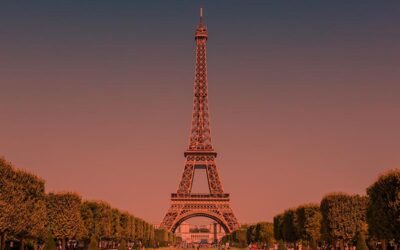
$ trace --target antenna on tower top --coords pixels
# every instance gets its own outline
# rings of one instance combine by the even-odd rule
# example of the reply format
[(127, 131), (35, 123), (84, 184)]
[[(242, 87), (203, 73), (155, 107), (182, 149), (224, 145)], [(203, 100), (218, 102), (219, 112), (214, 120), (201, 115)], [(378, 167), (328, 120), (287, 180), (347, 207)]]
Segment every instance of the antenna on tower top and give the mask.
[(200, 7), (200, 23), (203, 23), (203, 7)]

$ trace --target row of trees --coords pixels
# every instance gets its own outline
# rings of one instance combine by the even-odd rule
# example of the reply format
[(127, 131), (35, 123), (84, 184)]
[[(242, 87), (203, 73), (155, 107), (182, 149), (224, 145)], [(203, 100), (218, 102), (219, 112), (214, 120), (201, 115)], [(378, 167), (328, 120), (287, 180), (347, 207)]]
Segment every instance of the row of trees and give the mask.
[(156, 229), (155, 232), (156, 247), (164, 247), (177, 244), (177, 243), (181, 243), (182, 239), (171, 232), (169, 232), (163, 229)]
[(274, 235), (277, 240), (292, 244), (296, 247), (299, 242), (315, 250), (318, 242), (322, 242), (332, 245), (340, 244), (341, 249), (344, 249), (344, 244), (351, 245), (360, 237), (366, 233), (367, 227), (366, 218), (367, 198), (357, 195), (349, 195), (341, 193), (328, 194), (322, 199), (321, 204), (306, 204), (295, 208), (289, 209), (274, 217)]
[(236, 247), (243, 248), (249, 244), (247, 243), (257, 242), (264, 246), (269, 247), (275, 242), (273, 228), (273, 224), (269, 222), (260, 222), (253, 225), (243, 225), (238, 229), (234, 231), (230, 234), (226, 235), (221, 239), (223, 243), (229, 242)]
[(340, 193), (334, 193), (324, 196), (319, 204), (305, 204), (294, 208), (288, 209), (274, 217), (273, 223), (259, 223), (249, 226), (244, 226), (223, 238), (224, 243), (228, 241), (235, 246), (244, 247), (247, 243), (256, 242), (268, 245), (279, 242), (279, 249), (284, 249), (291, 245), (296, 248), (300, 244), (308, 248), (316, 249), (318, 245), (328, 247), (337, 247), (342, 250), (347, 246), (355, 246), (359, 249), (377, 248), (378, 244), (385, 250), (388, 242), (397, 250), (400, 239), (400, 170), (392, 170), (380, 176), (377, 181), (367, 188), (367, 196), (351, 195)]
[(367, 249), (368, 247), (365, 241), (367, 237), (370, 248), (376, 248), (379, 243), (382, 249), (386, 249), (388, 242), (397, 249), (400, 239), (400, 170), (392, 170), (380, 176), (377, 181), (367, 188), (367, 196), (351, 195), (340, 193), (335, 193), (327, 195), (323, 198), (320, 204), (308, 204), (293, 209), (289, 209), (274, 217), (274, 232), (276, 240), (281, 240), (285, 242), (295, 244), (300, 242), (315, 248), (317, 243), (325, 245), (336, 246), (343, 250), (345, 246), (356, 246), (361, 249)]
[[(6, 240), (18, 241), (21, 250), (23, 249), (26, 241), (34, 246), (46, 242), (46, 246), (55, 246), (54, 240), (61, 243), (62, 250), (64, 250), (68, 240), (79, 240), (92, 249), (114, 247), (126, 248), (126, 244), (133, 244), (154, 245), (157, 239), (160, 244), (172, 243), (175, 238), (162, 230), (157, 230), (149, 223), (128, 213), (119, 210), (102, 201), (83, 201), (77, 193), (45, 193), (45, 183), (41, 178), (22, 170), (14, 168), (10, 163), (0, 157), (0, 224), (1, 250), (5, 249)], [(156, 238), (156, 233), (163, 236)]]
[(26, 240), (37, 239), (44, 239), (46, 235), (46, 205), (45, 182), (40, 178), (25, 171), (13, 168), (11, 164), (0, 158), (0, 225), (1, 249), (4, 249), (7, 236), (19, 239), (20, 244), (23, 249)]

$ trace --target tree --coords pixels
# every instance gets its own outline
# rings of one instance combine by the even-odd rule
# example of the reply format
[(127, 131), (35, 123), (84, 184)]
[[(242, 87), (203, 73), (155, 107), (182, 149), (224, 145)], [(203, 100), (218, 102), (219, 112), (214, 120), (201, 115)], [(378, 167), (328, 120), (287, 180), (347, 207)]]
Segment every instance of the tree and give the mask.
[(339, 242), (341, 250), (344, 250), (344, 243), (349, 242), (355, 238), (365, 225), (366, 221), (366, 211), (368, 198), (357, 195), (349, 195), (342, 193), (336, 193), (327, 195), (322, 199), (320, 207), (322, 215), (322, 231), (324, 239), (331, 243)]
[(247, 230), (247, 242), (252, 243), (256, 241), (256, 225), (250, 225), (248, 229)]
[(316, 246), (316, 241), (320, 240), (321, 234), (321, 227), (322, 215), (320, 211), (319, 205), (315, 204), (308, 204), (300, 206), (296, 209), (297, 223), (297, 228), (298, 234), (300, 239), (307, 242), (311, 245)]
[(276, 215), (273, 219), (273, 222), (274, 236), (276, 240), (283, 240), (283, 214), (278, 214), (280, 215)]
[[(20, 250), (24, 249), (25, 241), (27, 239), (35, 240), (45, 234), (45, 227), (47, 220), (46, 210), (44, 181), (36, 176), (23, 170), (15, 169), (9, 163), (8, 170), (11, 175), (3, 179), (6, 186), (11, 185), (12, 189), (12, 192), (4, 195), (2, 191), (2, 196), (6, 198), (7, 202), (11, 202), (10, 206), (5, 206), (5, 209), (12, 208), (9, 214), (5, 216), (5, 224), (11, 218), (12, 223), (7, 225), (6, 233), (7, 232), (20, 240)], [(36, 241), (32, 242), (36, 245)], [(8, 181), (4, 179), (9, 178)]]
[(150, 232), (150, 228), (148, 223), (144, 222), (143, 225), (144, 232), (143, 235), (143, 240), (146, 246), (150, 245), (149, 244)]
[(380, 176), (377, 181), (367, 188), (367, 194), (369, 197), (369, 203), (367, 211), (367, 219), (369, 227), (369, 231), (370, 235), (382, 240), (384, 240), (383, 245), (384, 249), (386, 249), (386, 241), (395, 240), (395, 242), (399, 242), (400, 238), (400, 169), (396, 169), (388, 172)]
[(310, 243), (310, 245), (309, 245), (311, 249), (312, 250), (317, 250), (318, 248), (315, 240), (311, 240)]
[(175, 242), (175, 236), (172, 232), (168, 232), (168, 241), (170, 244), (174, 244)]
[(236, 238), (238, 243), (240, 247), (244, 247), (248, 244), (247, 237), (247, 228), (241, 228), (236, 231), (236, 235), (235, 239)]
[(162, 229), (156, 229), (155, 232), (155, 240), (159, 246), (164, 247), (168, 245), (168, 234), (166, 230)]
[(358, 235), (357, 241), (356, 250), (368, 250), (368, 247), (366, 243), (364, 234), (363, 232), (359, 232)]
[(0, 250), (5, 250), (5, 239), (6, 235), (10, 230), (13, 224), (12, 221), (13, 221), (12, 217), (16, 216), (15, 210), (16, 212), (15, 204), (21, 203), (20, 202), (21, 197), (17, 195), (13, 186), (13, 181), (15, 173), (11, 163), (7, 162), (4, 158), (0, 157)]
[(127, 250), (127, 245), (125, 240), (123, 239), (122, 239), (119, 245), (118, 250)]
[(143, 244), (144, 234), (144, 224), (143, 220), (139, 219), (140, 218), (135, 218), (135, 232), (136, 240), (138, 240), (142, 242)]
[(125, 242), (127, 242), (131, 241), (130, 233), (131, 227), (131, 221), (129, 217), (130, 216), (129, 213), (125, 212), (122, 212), (120, 215), (121, 236), (121, 238), (125, 240)]
[(283, 224), (282, 229), (283, 237), (286, 242), (288, 242), (296, 244), (296, 242), (300, 239), (298, 233), (297, 222), (297, 218), (296, 211), (293, 209), (289, 209), (284, 212), (283, 217)]
[(286, 247), (283, 241), (284, 240), (279, 240), (278, 246), (278, 250), (286, 250)]
[(56, 250), (57, 248), (54, 238), (55, 237), (51, 234), (50, 230), (47, 235), (46, 241), (45, 243), (44, 250)]
[(246, 225), (242, 225), (240, 228), (232, 232), (224, 237), (223, 242), (224, 243), (229, 242), (234, 246), (241, 248), (245, 247), (247, 245), (247, 241), (248, 235), (247, 236), (248, 231), (248, 227)]
[[(105, 239), (111, 239), (112, 233), (112, 214), (110, 205), (108, 203), (101, 201), (86, 201), (85, 203), (84, 201), (84, 206), (88, 206), (88, 209), (90, 209), (93, 216), (93, 230), (92, 235), (93, 235), (98, 239), (104, 238)], [(85, 222), (89, 225), (90, 225), (90, 221)]]
[(112, 233), (111, 231), (112, 238), (114, 241), (115, 242), (119, 242), (122, 238), (122, 229), (120, 221), (121, 213), (118, 209), (112, 209), (112, 219), (111, 223)]
[(90, 241), (93, 235), (94, 237), (95, 233), (95, 229), (94, 216), (91, 203), (86, 201), (81, 204), (81, 216), (83, 224), (82, 235), (82, 239), (86, 241)]
[[(86, 201), (82, 203), (79, 195), (72, 193), (56, 193), (45, 194), (45, 182), (40, 178), (23, 170), (17, 169), (10, 163), (0, 156), (0, 250), (4, 250), (6, 237), (19, 240), (20, 250), (24, 249), (25, 242), (32, 244), (35, 250), (38, 242), (45, 242), (46, 250), (53, 250), (54, 237), (64, 240), (62, 245), (64, 249), (66, 239), (83, 239), (87, 242), (90, 241), (89, 250), (98, 250), (98, 243), (104, 240), (124, 241), (139, 239), (148, 244), (153, 244), (155, 236), (154, 227), (145, 221), (137, 219), (128, 213), (113, 209), (106, 203), (101, 201)], [(170, 241), (176, 241), (174, 235), (168, 234)], [(124, 242), (122, 241), (120, 245), (124, 246)]]
[(90, 244), (89, 242), (88, 250), (99, 250), (98, 245), (97, 239), (95, 235), (92, 235), (90, 239)]
[(158, 246), (164, 247), (174, 243), (176, 239), (175, 235), (174, 234), (163, 229), (156, 229), (154, 230), (154, 234), (155, 242), (156, 242)]
[(25, 239), (33, 240), (33, 244), (36, 245), (36, 239), (41, 238), (46, 234), (45, 227), (47, 219), (46, 214), (44, 184), (43, 180), (36, 176), (23, 170), (17, 169), (3, 158), (0, 158), (0, 234), (1, 238), (0, 245), (1, 250), (5, 248), (5, 236), (7, 234), (20, 240), (20, 249), (24, 248)]
[(83, 223), (81, 215), (81, 197), (74, 193), (49, 193), (47, 197), (47, 207), (49, 222), (49, 227), (53, 236), (58, 239), (62, 239), (62, 249), (65, 250), (65, 243), (66, 239), (75, 239), (79, 238), (82, 234)]
[(129, 232), (128, 230), (129, 234), (129, 239), (132, 243), (135, 239), (136, 235), (136, 228), (135, 217), (130, 215), (129, 218)]
[(168, 244), (168, 232), (163, 229), (156, 229), (155, 232), (155, 239), (158, 246), (163, 247), (167, 246)]
[(268, 245), (266, 246), (271, 246), (274, 241), (273, 226), (273, 224), (268, 222), (260, 222), (256, 224), (256, 234), (255, 238), (257, 242), (264, 243)]
[[(150, 247), (153, 247), (155, 243), (155, 230), (154, 226), (149, 224), (149, 243), (148, 243)], [(174, 240), (179, 240), (176, 236), (176, 239)]]

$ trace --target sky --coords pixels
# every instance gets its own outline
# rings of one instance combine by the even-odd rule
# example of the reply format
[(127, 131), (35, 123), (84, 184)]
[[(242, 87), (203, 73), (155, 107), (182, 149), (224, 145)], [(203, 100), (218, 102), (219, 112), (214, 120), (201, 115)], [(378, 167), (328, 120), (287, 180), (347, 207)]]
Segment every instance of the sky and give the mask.
[[(231, 204), (240, 223), (271, 221), (274, 216), (288, 208), (311, 202), (318, 203), (324, 195), (333, 192), (364, 194), (367, 187), (374, 182), (380, 173), (400, 166), (400, 32), (400, 1), (340, 0), (334, 1), (204, 0), (204, 16), (209, 36), (207, 47), (209, 94), (213, 146), (218, 153), (217, 164), (224, 188), (231, 196)], [(188, 145), (193, 93), (194, 67), (194, 32), (198, 22), (199, 2), (178, 0), (124, 1), (89, 0), (85, 1), (12, 1), (0, 3), (0, 154), (17, 166), (43, 177), (48, 192), (71, 191), (80, 193), (84, 199), (102, 200), (153, 223), (160, 223), (170, 204), (170, 193), (176, 192), (185, 162), (183, 154)]]

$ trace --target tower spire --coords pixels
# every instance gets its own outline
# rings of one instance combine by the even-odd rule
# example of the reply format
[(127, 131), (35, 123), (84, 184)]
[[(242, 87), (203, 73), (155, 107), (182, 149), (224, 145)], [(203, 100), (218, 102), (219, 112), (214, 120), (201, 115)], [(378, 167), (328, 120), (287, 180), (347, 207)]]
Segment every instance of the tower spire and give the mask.
[(200, 23), (203, 23), (203, 7), (200, 7)]
[(206, 43), (208, 36), (206, 27), (203, 22), (203, 9), (201, 6), (200, 11), (200, 22), (197, 27), (195, 35), (196, 47), (196, 61), (195, 72), (194, 93), (192, 117), (192, 122), (189, 139), (189, 146), (188, 151), (214, 151), (211, 142), (210, 120), (208, 106), (208, 87), (207, 76), (206, 53)]

